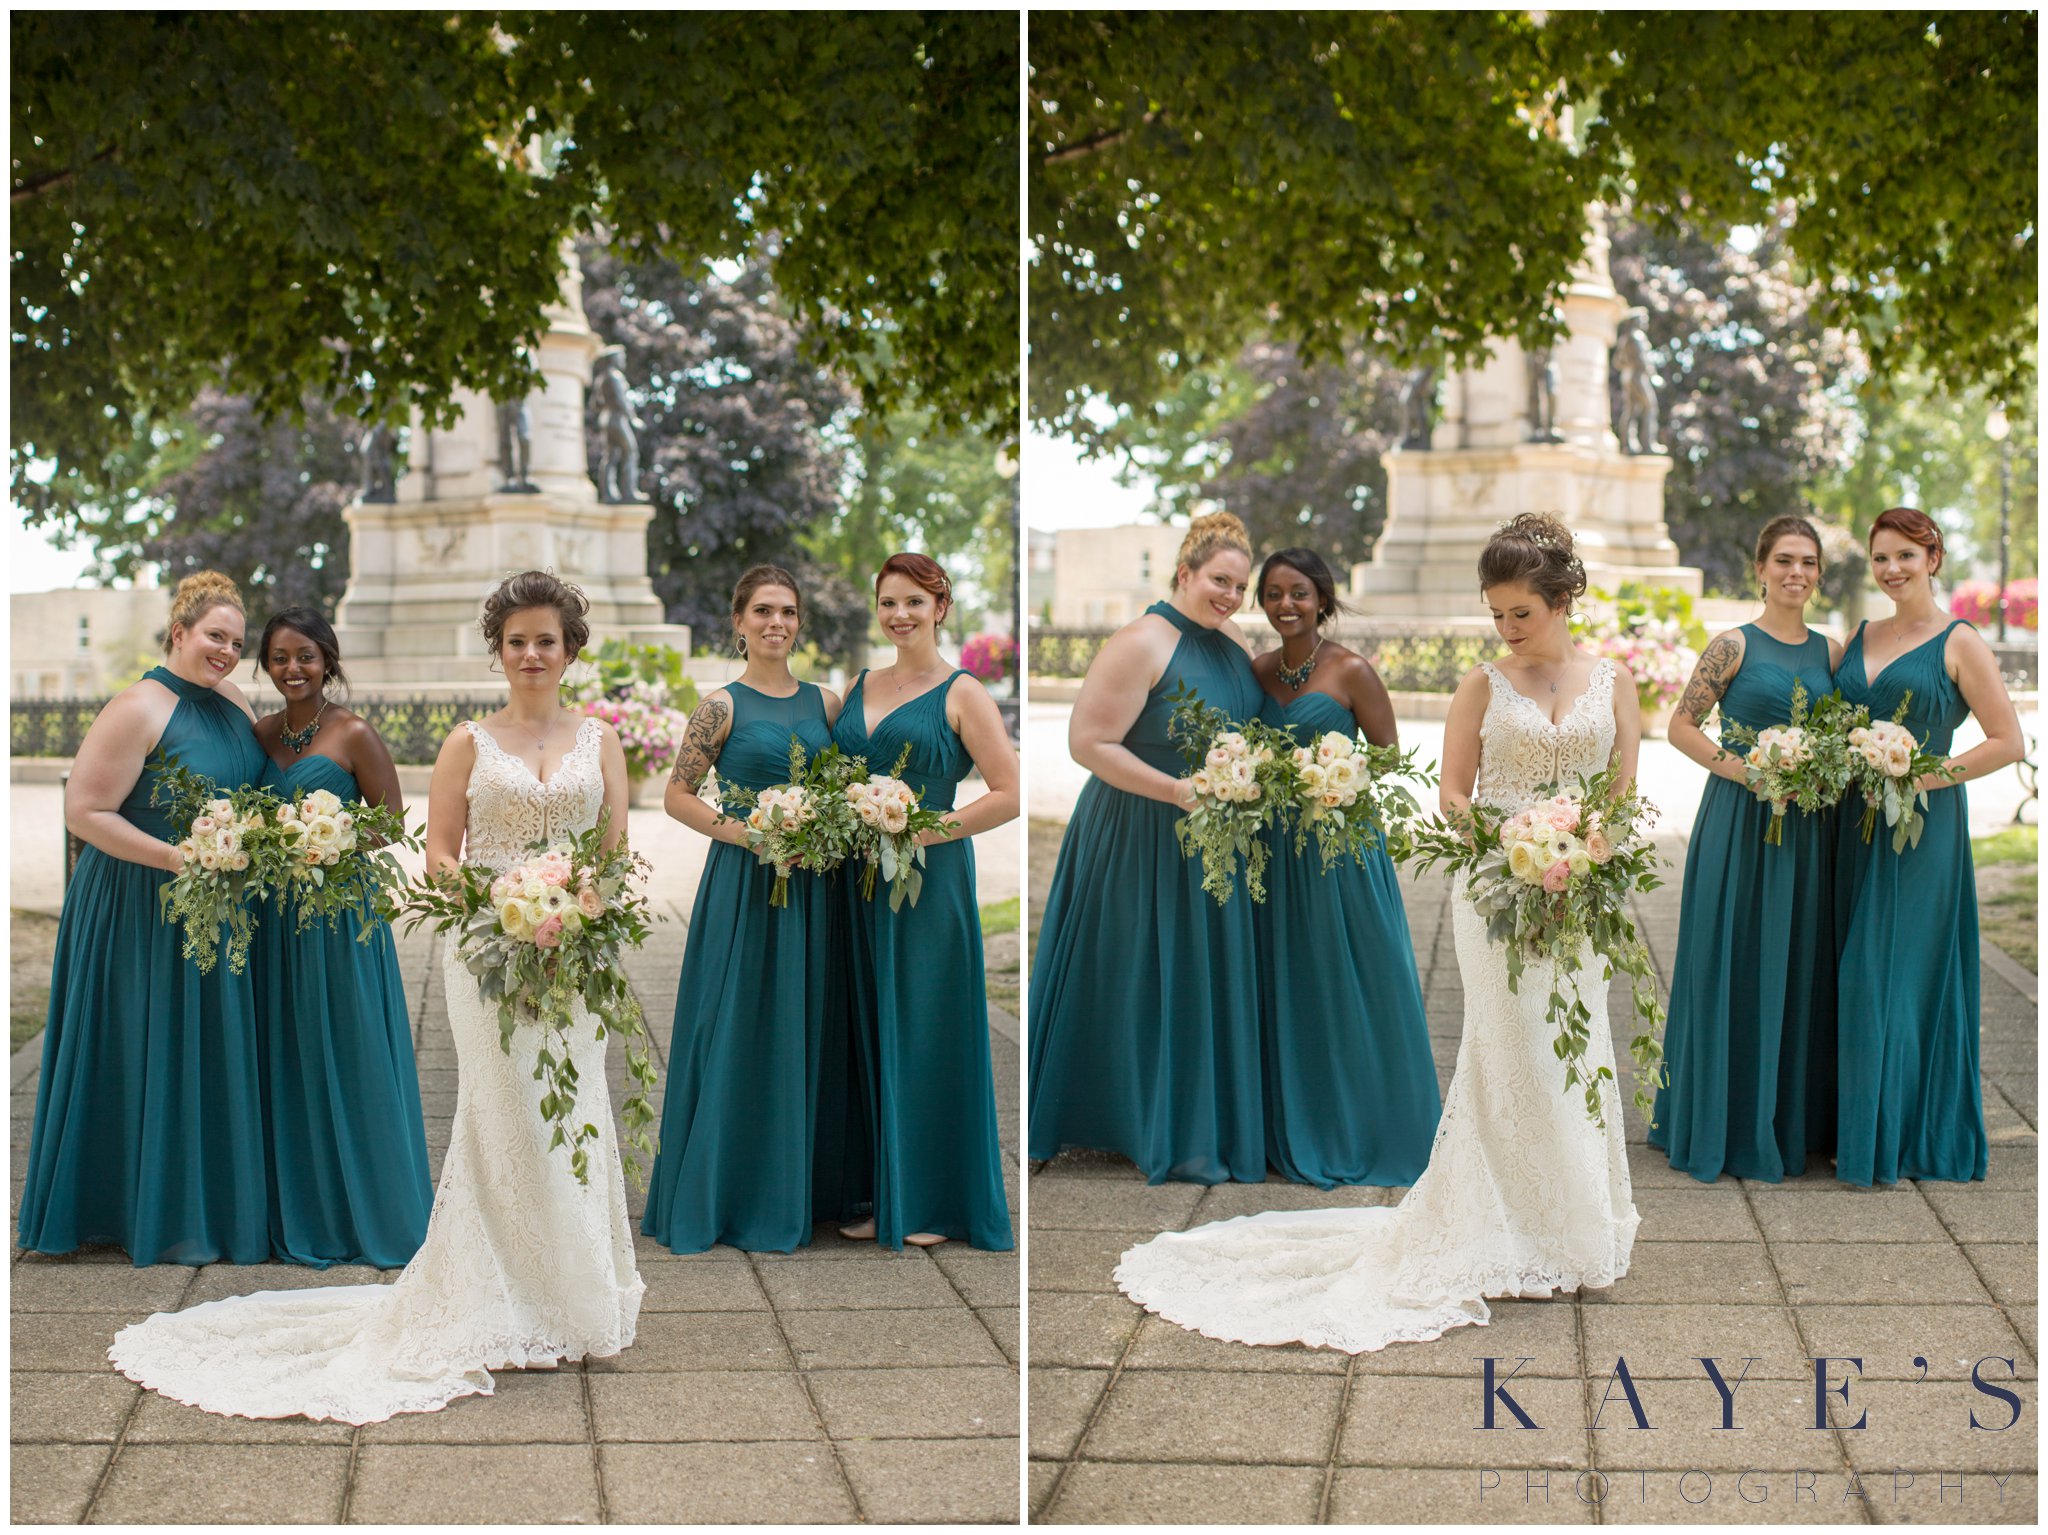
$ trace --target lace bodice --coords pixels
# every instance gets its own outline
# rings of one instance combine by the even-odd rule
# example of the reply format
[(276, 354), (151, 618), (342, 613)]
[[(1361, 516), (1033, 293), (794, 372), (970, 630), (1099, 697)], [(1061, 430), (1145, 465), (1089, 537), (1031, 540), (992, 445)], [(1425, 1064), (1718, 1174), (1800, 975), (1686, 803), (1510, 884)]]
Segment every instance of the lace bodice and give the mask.
[(1560, 721), (1552, 724), (1537, 701), (1522, 693), (1492, 663), (1480, 663), (1489, 680), (1490, 698), (1480, 727), (1481, 759), (1474, 794), (1474, 802), (1512, 813), (1533, 802), (1544, 783), (1567, 783), (1605, 770), (1612, 755), (1616, 733), (1613, 701), (1615, 662), (1603, 657), (1595, 663), (1588, 686)]
[(464, 860), (502, 871), (523, 859), (532, 843), (575, 835), (594, 828), (603, 805), (604, 789), (600, 752), (601, 724), (594, 716), (580, 725), (574, 745), (544, 784), (523, 761), (503, 748), (477, 720), (465, 722), (476, 743), (477, 757), (467, 788), (468, 814)]

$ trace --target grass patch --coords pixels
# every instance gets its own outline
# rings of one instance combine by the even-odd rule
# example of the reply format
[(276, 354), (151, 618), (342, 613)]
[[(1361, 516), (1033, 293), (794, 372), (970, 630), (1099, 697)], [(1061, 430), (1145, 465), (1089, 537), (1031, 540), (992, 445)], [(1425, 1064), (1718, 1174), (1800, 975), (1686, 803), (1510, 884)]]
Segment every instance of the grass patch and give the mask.
[(984, 938), (1017, 931), (1020, 920), (1020, 899), (1014, 896), (1005, 900), (983, 905), (980, 909), (980, 923)]
[(49, 984), (58, 924), (55, 919), (39, 913), (15, 909), (11, 913), (10, 1014), (10, 1053), (43, 1029), (48, 1004)]
[(1984, 936), (2030, 972), (2038, 973), (2038, 826), (2013, 826), (1973, 840), (1972, 852), (1977, 874), (1980, 930)]

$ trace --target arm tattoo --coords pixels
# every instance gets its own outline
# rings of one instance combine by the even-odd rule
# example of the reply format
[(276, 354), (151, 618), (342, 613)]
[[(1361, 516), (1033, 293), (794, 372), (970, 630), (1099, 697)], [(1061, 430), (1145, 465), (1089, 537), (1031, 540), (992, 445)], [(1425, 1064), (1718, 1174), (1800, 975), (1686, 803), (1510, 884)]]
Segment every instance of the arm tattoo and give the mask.
[(694, 794), (715, 762), (721, 747), (720, 735), (729, 720), (730, 708), (724, 700), (714, 698), (702, 704), (690, 715), (681, 747), (671, 773), (671, 782), (681, 782)]
[(1724, 634), (1712, 642), (1701, 657), (1678, 705), (1678, 710), (1699, 727), (1719, 701), (1741, 664), (1740, 643), (1733, 634)]

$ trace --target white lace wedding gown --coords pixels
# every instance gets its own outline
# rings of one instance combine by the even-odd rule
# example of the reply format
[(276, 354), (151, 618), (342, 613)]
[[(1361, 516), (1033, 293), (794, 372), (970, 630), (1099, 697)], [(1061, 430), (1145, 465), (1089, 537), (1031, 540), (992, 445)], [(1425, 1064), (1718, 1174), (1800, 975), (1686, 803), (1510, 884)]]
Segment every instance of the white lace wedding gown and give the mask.
[[(1502, 949), (1489, 942), (1482, 921), (1461, 892), (1454, 899), (1454, 939), (1467, 1004), (1458, 1057), (1427, 1167), (1397, 1207), (1268, 1212), (1162, 1235), (1125, 1253), (1114, 1278), (1129, 1297), (1170, 1321), (1213, 1338), (1255, 1344), (1303, 1343), (1359, 1353), (1489, 1320), (1485, 1296), (1546, 1296), (1556, 1290), (1604, 1287), (1625, 1274), (1639, 1217), (1632, 1204), (1618, 1087), (1603, 1085), (1605, 1129), (1589, 1120), (1580, 1089), (1568, 1090), (1545, 1015), (1553, 968), (1529, 963), (1511, 993)], [(1612, 662), (1597, 662), (1588, 688), (1557, 724), (1491, 665), (1475, 801), (1513, 811), (1536, 799), (1539, 785), (1605, 769), (1615, 741)], [(1601, 966), (1587, 950), (1581, 994), (1591, 1014), (1587, 1067), (1615, 1066)]]
[[(616, 1354), (632, 1343), (644, 1286), (637, 1273), (605, 1071), (605, 1051), (587, 1020), (571, 1035), (580, 1109), (601, 1132), (589, 1149), (589, 1183), (579, 1183), (541, 1116), (530, 1029), (514, 1036), (511, 1054), (502, 1051), (496, 1008), (485, 1005), (449, 942), (442, 973), (460, 1072), (451, 1138), (423, 1245), (394, 1283), (262, 1292), (153, 1316), (118, 1333), (108, 1356), (125, 1375), (176, 1400), (217, 1413), (264, 1419), (295, 1415), (360, 1424), (441, 1408), (457, 1397), (494, 1390), (489, 1370)], [(522, 859), (530, 842), (594, 827), (603, 801), (599, 724), (591, 719), (546, 784), (472, 722), (478, 757), (468, 787), (467, 860), (501, 870)]]

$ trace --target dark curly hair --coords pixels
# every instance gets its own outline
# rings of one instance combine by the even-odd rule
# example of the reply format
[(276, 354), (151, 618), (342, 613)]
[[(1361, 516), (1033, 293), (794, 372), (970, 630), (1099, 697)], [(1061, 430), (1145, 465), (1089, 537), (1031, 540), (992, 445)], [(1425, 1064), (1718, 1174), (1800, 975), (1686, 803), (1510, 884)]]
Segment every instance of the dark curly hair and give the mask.
[(589, 638), (588, 601), (580, 588), (557, 577), (552, 571), (530, 570), (506, 577), (485, 599), (479, 623), (487, 647), (494, 656), (499, 652), (506, 623), (515, 612), (541, 608), (553, 608), (561, 624), (564, 646), (572, 660), (587, 646)]
[(1481, 591), (1511, 583), (1527, 584), (1552, 610), (1567, 607), (1588, 588), (1583, 564), (1575, 555), (1572, 534), (1559, 520), (1545, 514), (1522, 513), (1503, 525), (1483, 548), (1477, 565)]

